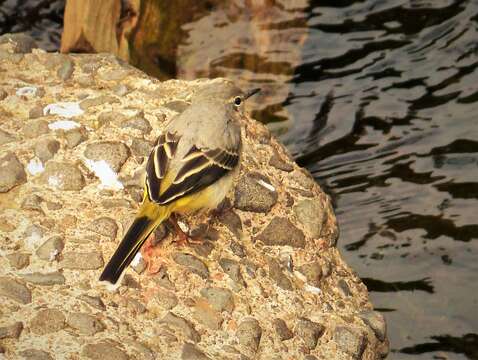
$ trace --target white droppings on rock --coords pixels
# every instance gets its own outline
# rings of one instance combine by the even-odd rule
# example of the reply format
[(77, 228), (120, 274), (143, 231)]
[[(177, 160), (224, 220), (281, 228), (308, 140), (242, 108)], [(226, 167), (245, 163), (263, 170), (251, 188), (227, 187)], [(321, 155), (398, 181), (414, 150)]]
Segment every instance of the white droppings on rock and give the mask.
[(44, 115), (59, 115), (65, 117), (72, 117), (82, 115), (84, 112), (80, 107), (78, 102), (60, 102), (58, 103), (50, 104), (46, 106), (43, 110)]
[(99, 187), (103, 189), (120, 190), (124, 188), (123, 184), (118, 180), (118, 174), (114, 171), (111, 168), (107, 162), (103, 160), (96, 161), (89, 159), (84, 159), (85, 163), (88, 168), (95, 173), (96, 176), (100, 179), (101, 183)]
[(274, 192), (276, 191), (275, 187), (261, 179), (259, 179), (258, 178), (257, 183), (270, 191)]
[(51, 176), (48, 178), (48, 182), (49, 186), (57, 188), (61, 186), (62, 182), (62, 178), (61, 180), (60, 177), (56, 176)]
[(55, 260), (57, 256), (59, 253), (60, 252), (56, 249), (54, 249), (50, 252), (49, 257), (49, 261), (51, 261)]
[(22, 87), (18, 89), (17, 88), (16, 95), (19, 96), (32, 96), (36, 95), (38, 89), (35, 87), (29, 86), (25, 86), (27, 87)]
[(40, 173), (44, 171), (44, 167), (42, 163), (39, 159), (34, 158), (30, 160), (26, 167), (28, 172), (32, 175), (35, 175)]
[(183, 232), (187, 234), (189, 231), (189, 227), (185, 222), (181, 221), (177, 221), (177, 223), (179, 227)]
[(52, 130), (70, 130), (75, 128), (80, 127), (80, 124), (74, 121), (70, 120), (60, 120), (49, 124), (48, 127)]
[(306, 291), (316, 294), (321, 294), (322, 292), (322, 290), (320, 288), (312, 286), (308, 284), (306, 284), (304, 288), (305, 288)]
[(30, 248), (32, 249), (36, 249), (41, 243), (42, 242), (43, 234), (37, 230), (33, 230), (29, 236), (24, 239), (25, 245)]
[(138, 266), (142, 258), (142, 256), (140, 252), (138, 252), (135, 256), (131, 262), (131, 266), (134, 267)]

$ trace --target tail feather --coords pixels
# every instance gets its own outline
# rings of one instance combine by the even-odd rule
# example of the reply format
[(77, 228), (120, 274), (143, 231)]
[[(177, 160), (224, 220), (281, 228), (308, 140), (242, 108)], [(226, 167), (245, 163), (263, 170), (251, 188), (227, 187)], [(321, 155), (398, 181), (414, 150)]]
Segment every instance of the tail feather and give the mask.
[(145, 203), (142, 207), (138, 215), (122, 240), (120, 244), (104, 269), (99, 279), (101, 281), (107, 281), (113, 284), (117, 282), (125, 268), (129, 265), (144, 243), (150, 234), (154, 231), (157, 226), (169, 216), (169, 211), (165, 208), (149, 203)]

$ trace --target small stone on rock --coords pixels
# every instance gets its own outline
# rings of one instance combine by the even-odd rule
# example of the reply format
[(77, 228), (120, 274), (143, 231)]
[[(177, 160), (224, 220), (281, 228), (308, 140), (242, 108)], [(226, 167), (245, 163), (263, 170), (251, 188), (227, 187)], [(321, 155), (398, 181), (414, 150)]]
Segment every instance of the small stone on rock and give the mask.
[(44, 273), (35, 272), (35, 273), (20, 274), (21, 277), (26, 281), (33, 284), (49, 286), (54, 285), (62, 285), (65, 283), (65, 279), (62, 273), (58, 272)]
[(281, 155), (276, 151), (278, 150), (274, 150), (273, 154), (270, 159), (268, 164), (280, 170), (284, 171), (289, 172), (293, 171), (294, 168), (292, 164), (283, 159)]
[(209, 287), (203, 288), (200, 292), (201, 294), (215, 310), (220, 312), (225, 311), (231, 313), (234, 308), (234, 303), (233, 296), (232, 292), (228, 289), (215, 287)]
[(197, 321), (206, 327), (213, 330), (220, 330), (223, 320), (222, 316), (214, 309), (211, 306), (205, 299), (198, 299), (194, 307), (194, 312), (193, 316)]
[(89, 335), (93, 335), (104, 330), (105, 327), (100, 320), (91, 315), (83, 313), (71, 313), (68, 317), (67, 324), (74, 329), (76, 329), (80, 334)]
[(299, 267), (298, 266), (298, 271), (302, 273), (307, 278), (307, 282), (311, 285), (315, 287), (319, 287), (322, 276), (322, 269), (320, 263), (316, 262), (311, 263), (305, 264)]
[(22, 130), (25, 137), (30, 138), (36, 138), (41, 135), (48, 133), (50, 130), (48, 126), (48, 122), (44, 120), (38, 119), (40, 120), (35, 120), (29, 121), (23, 126), (23, 130)]
[(0, 277), (0, 296), (4, 296), (12, 300), (22, 304), (27, 304), (31, 302), (32, 298), (30, 289), (20, 282), (12, 278), (8, 277)]
[(12, 142), (16, 140), (16, 137), (15, 137), (7, 132), (2, 130), (0, 130), (0, 145), (1, 145)]
[(52, 236), (41, 245), (36, 251), (36, 255), (41, 259), (47, 261), (51, 261), (55, 260), (62, 251), (64, 247), (64, 239), (60, 236)]
[(152, 145), (149, 141), (139, 138), (134, 138), (132, 142), (131, 149), (133, 155), (137, 157), (148, 157), (153, 147)]
[(72, 60), (65, 56), (65, 57), (61, 63), (59, 69), (58, 67), (57, 74), (58, 78), (64, 81), (68, 80), (71, 76), (73, 74), (74, 68), (74, 64)]
[(387, 329), (385, 320), (382, 314), (376, 311), (370, 310), (360, 313), (360, 317), (364, 322), (368, 326), (372, 329), (376, 336), (380, 341), (384, 341), (386, 339)]
[(78, 296), (78, 300), (79, 299), (85, 302), (91, 306), (97, 309), (102, 311), (106, 310), (106, 307), (104, 303), (101, 299), (100, 297), (83, 294), (83, 295)]
[(208, 269), (204, 263), (196, 257), (190, 254), (180, 253), (178, 252), (173, 255), (173, 260), (177, 263), (181, 265), (186, 266), (189, 270), (205, 279), (209, 278), (209, 273)]
[(257, 352), (262, 335), (262, 330), (257, 320), (253, 318), (250, 318), (245, 320), (238, 326), (237, 330), (236, 335), (241, 345), (250, 349)]
[(299, 201), (297, 205), (293, 207), (295, 215), (297, 219), (304, 227), (306, 231), (308, 231), (312, 238), (316, 238), (319, 237), (322, 230), (323, 222), (324, 224), (325, 213), (316, 199), (312, 200), (303, 200)]
[(195, 342), (199, 342), (201, 338), (199, 334), (194, 328), (191, 322), (181, 317), (176, 315), (169, 311), (160, 321), (160, 323), (163, 323), (178, 329), (182, 331), (187, 338)]
[(86, 129), (83, 127), (78, 127), (64, 132), (63, 135), (67, 143), (67, 147), (71, 149), (75, 147), (86, 140), (87, 140), (88, 136)]
[(255, 212), (268, 213), (277, 201), (278, 195), (268, 178), (258, 173), (248, 173), (248, 174), (240, 178), (235, 189), (235, 207), (241, 210)]
[(8, 153), (0, 159), (0, 193), (4, 193), (7, 192), (16, 186), (20, 185), (26, 182), (27, 180), (26, 174), (23, 166), (18, 159), (13, 153)]
[(119, 172), (122, 166), (130, 156), (130, 151), (128, 147), (124, 144), (120, 142), (114, 141), (104, 141), (102, 142), (88, 144), (84, 153), (85, 157), (92, 160), (97, 161), (102, 160), (106, 161), (115, 172)]
[(11, 338), (18, 339), (23, 329), (23, 323), (21, 322), (14, 322), (16, 323), (6, 326), (4, 326), (0, 327), (0, 339), (9, 338)]
[(129, 119), (128, 119), (122, 122), (121, 125), (122, 128), (132, 128), (138, 130), (142, 133), (146, 135), (150, 133), (152, 129), (152, 128), (149, 122), (143, 116), (139, 115)]
[(339, 348), (353, 357), (353, 359), (361, 359), (363, 351), (365, 350), (367, 339), (364, 333), (359, 333), (348, 328), (341, 326), (336, 328), (333, 337)]
[(316, 348), (319, 337), (323, 334), (325, 329), (323, 325), (317, 323), (305, 318), (300, 318), (295, 329), (295, 333), (303, 340), (308, 349), (312, 350)]
[(104, 263), (103, 257), (100, 252), (96, 251), (89, 252), (68, 252), (64, 254), (61, 264), (64, 269), (87, 270), (94, 270), (103, 267)]
[(274, 319), (273, 324), (275, 330), (281, 341), (288, 340), (294, 337), (294, 336), (293, 332), (289, 329), (285, 321), (279, 318), (275, 318), (277, 319)]
[(244, 286), (245, 284), (244, 280), (240, 271), (240, 267), (238, 262), (234, 260), (230, 259), (222, 258), (219, 261), (219, 263), (224, 272), (237, 284), (241, 286)]
[(189, 343), (186, 342), (183, 346), (181, 354), (181, 359), (184, 360), (209, 360), (211, 359), (207, 356), (201, 351), (193, 344)]
[(288, 245), (294, 247), (301, 248), (305, 248), (305, 237), (302, 231), (292, 224), (291, 221), (286, 218), (278, 217), (274, 217), (264, 230), (255, 238), (255, 241), (260, 240), (266, 245), (273, 246), (284, 246)]
[(65, 321), (65, 317), (62, 312), (56, 309), (44, 309), (39, 311), (35, 317), (31, 320), (30, 325), (30, 330), (37, 335), (41, 335), (56, 332), (64, 328), (66, 324)]
[(17, 252), (15, 253), (9, 254), (5, 257), (9, 260), (10, 265), (14, 268), (18, 270), (22, 269), (28, 266), (30, 262), (30, 255), (26, 253), (23, 253)]
[(291, 291), (293, 288), (292, 284), (288, 277), (283, 273), (279, 264), (276, 260), (272, 258), (268, 258), (267, 261), (268, 261), (269, 271), (269, 275), (276, 283), (280, 288)]
[(82, 189), (85, 185), (85, 181), (83, 176), (80, 170), (74, 165), (69, 163), (63, 162), (54, 162), (52, 161), (47, 163), (45, 170), (41, 175), (41, 179), (42, 183), (50, 186), (57, 189), (65, 191), (78, 191)]
[(84, 346), (82, 352), (82, 356), (94, 360), (128, 360), (129, 358), (127, 354), (116, 345), (106, 341), (102, 341), (94, 344), (88, 344)]
[(92, 231), (96, 233), (107, 237), (111, 240), (113, 240), (116, 238), (118, 227), (115, 221), (112, 219), (108, 217), (103, 217), (95, 219), (92, 223), (91, 222), (88, 228)]
[(22, 209), (29, 210), (34, 210), (41, 211), (41, 203), (43, 200), (41, 197), (35, 194), (30, 194), (25, 197), (22, 203)]
[(49, 353), (42, 350), (34, 349), (27, 349), (19, 352), (20, 356), (22, 356), (23, 360), (53, 360), (52, 356)]
[(90, 108), (91, 107), (97, 106), (105, 104), (120, 103), (120, 101), (117, 97), (109, 95), (103, 95), (93, 98), (89, 98), (82, 101), (81, 101), (79, 105), (82, 110), (86, 110)]
[(51, 138), (40, 139), (35, 145), (34, 150), (35, 155), (44, 163), (54, 157), (54, 156), (58, 151), (60, 148), (60, 144), (58, 141)]
[(222, 213), (219, 217), (219, 221), (223, 223), (232, 233), (237, 239), (241, 239), (242, 231), (242, 223), (241, 219), (233, 210), (229, 210)]

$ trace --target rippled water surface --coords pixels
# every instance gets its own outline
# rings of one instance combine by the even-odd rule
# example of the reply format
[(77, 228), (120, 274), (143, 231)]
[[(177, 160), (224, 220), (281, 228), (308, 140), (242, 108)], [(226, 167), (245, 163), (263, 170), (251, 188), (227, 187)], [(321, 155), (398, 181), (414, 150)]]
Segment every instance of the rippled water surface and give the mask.
[[(266, 123), (283, 141), (300, 164), (308, 168), (317, 180), (334, 198), (341, 231), (339, 246), (348, 263), (360, 274), (369, 289), (373, 303), (385, 316), (388, 322), (392, 359), (478, 359), (478, 219), (478, 1), (404, 0), (371, 0), (287, 1), (283, 0), (253, 6), (248, 2), (236, 1), (230, 6), (214, 7), (191, 22), (181, 25), (186, 36), (177, 48), (177, 72), (170, 75), (186, 78), (202, 76), (227, 76), (252, 86), (258, 84), (266, 90), (254, 106), (254, 115)], [(58, 45), (56, 25), (48, 25), (45, 33), (35, 32), (45, 24), (35, 23), (32, 30), (50, 49)], [(29, 1), (50, 9), (46, 21), (56, 14), (58, 2)], [(0, 24), (0, 31), (30, 30), (28, 27), (5, 27), (5, 16)]]

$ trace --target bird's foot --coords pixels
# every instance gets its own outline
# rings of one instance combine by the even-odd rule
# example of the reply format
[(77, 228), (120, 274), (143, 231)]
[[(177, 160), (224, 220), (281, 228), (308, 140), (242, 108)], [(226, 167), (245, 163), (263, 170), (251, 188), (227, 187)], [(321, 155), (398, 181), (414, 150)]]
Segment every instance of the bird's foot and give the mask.
[(198, 237), (189, 235), (189, 234), (184, 231), (183, 230), (178, 223), (177, 219), (174, 215), (170, 217), (171, 222), (173, 225), (176, 233), (176, 237), (175, 241), (178, 246), (182, 247), (186, 246), (202, 244), (203, 240)]

